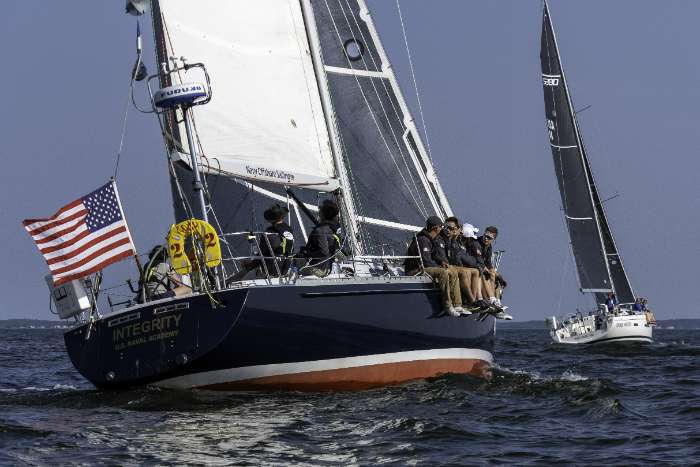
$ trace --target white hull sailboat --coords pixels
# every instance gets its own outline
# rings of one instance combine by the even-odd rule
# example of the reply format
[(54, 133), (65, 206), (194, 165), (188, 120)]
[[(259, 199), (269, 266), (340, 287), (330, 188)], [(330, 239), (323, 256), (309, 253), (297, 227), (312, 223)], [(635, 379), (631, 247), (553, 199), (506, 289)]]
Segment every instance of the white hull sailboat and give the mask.
[[(578, 312), (565, 319), (551, 318), (547, 320), (552, 338), (556, 343), (579, 344), (619, 341), (639, 341), (650, 342), (652, 338), (653, 314), (647, 311), (635, 311), (633, 306), (636, 299), (613, 236), (595, 181), (583, 141), (562, 65), (547, 2), (544, 5), (540, 55), (548, 133), (566, 224), (577, 269), (581, 292), (590, 294), (598, 305), (586, 314)], [(611, 300), (610, 306), (602, 305), (606, 300)]]
[(652, 325), (647, 315), (635, 313), (631, 310), (622, 310), (617, 313), (609, 313), (591, 314), (586, 316), (578, 315), (559, 324), (554, 316), (547, 321), (550, 327), (550, 334), (554, 342), (561, 344), (582, 344), (624, 342), (652, 342)]

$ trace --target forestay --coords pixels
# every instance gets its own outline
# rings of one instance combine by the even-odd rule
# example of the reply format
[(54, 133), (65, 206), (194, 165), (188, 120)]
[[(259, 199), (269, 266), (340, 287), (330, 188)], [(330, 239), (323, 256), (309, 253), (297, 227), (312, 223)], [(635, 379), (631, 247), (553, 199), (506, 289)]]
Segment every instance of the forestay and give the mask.
[(593, 177), (564, 74), (548, 7), (545, 0), (544, 7), (540, 52), (546, 116), (551, 149), (565, 217), (582, 290), (594, 293), (598, 302), (603, 302), (607, 291), (614, 291), (621, 303), (634, 302), (634, 296), (615, 245)]
[[(208, 172), (291, 186), (315, 185), (319, 190), (331, 191), (338, 187), (334, 174), (334, 165), (300, 5), (297, 0), (273, 0), (246, 2), (234, 2), (215, 0), (160, 0), (158, 4), (162, 29), (160, 41), (168, 56), (185, 57), (190, 63), (199, 62), (204, 63), (212, 79), (213, 97), (208, 105), (193, 109), (197, 136), (203, 155), (203, 169)], [(189, 81), (199, 77), (170, 74), (172, 82)]]

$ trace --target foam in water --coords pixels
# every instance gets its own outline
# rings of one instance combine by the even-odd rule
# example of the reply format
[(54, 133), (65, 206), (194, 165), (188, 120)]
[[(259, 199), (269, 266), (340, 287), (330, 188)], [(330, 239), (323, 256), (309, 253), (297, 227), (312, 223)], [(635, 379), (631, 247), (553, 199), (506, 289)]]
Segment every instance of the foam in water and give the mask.
[(585, 381), (589, 379), (588, 377), (582, 376), (570, 370), (567, 370), (561, 375), (561, 379), (565, 381), (577, 382), (580, 381)]

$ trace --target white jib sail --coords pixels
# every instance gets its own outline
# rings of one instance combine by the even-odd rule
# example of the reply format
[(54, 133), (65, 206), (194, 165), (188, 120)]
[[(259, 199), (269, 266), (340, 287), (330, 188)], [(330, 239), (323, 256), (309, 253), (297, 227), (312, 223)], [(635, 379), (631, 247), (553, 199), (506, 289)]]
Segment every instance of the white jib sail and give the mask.
[[(195, 128), (205, 157), (202, 163), (206, 171), (248, 179), (291, 185), (313, 185), (326, 192), (337, 188), (330, 142), (321, 104), (299, 0), (196, 0), (160, 0), (160, 6), (164, 23), (164, 33), (169, 55), (186, 58), (189, 63), (203, 62), (211, 78), (213, 99), (208, 104), (194, 108)], [(173, 82), (201, 80), (193, 71), (190, 76), (172, 76)]]

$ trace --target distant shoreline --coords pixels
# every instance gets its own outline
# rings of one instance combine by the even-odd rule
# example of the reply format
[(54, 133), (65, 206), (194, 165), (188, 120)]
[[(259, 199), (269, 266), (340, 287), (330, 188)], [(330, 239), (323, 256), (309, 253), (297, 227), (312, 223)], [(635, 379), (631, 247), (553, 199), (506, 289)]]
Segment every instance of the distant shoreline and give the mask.
[(70, 321), (52, 320), (28, 319), (5, 319), (0, 321), (0, 329), (69, 329), (72, 325)]

